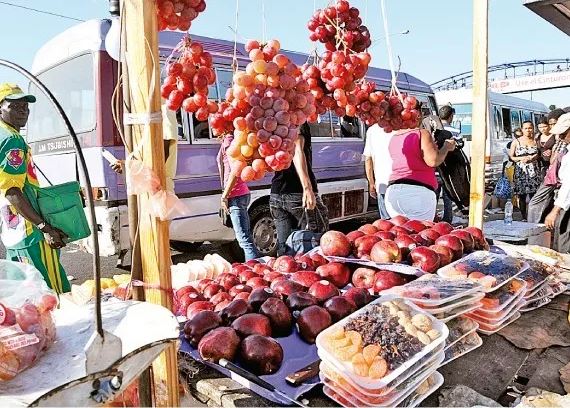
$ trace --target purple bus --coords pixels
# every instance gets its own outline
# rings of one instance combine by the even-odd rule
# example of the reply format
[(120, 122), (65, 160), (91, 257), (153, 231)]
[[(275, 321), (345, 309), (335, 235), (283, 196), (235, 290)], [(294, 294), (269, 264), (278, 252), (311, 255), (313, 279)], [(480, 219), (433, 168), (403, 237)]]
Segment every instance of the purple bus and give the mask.
[[(111, 100), (117, 84), (117, 64), (105, 50), (105, 38), (111, 26), (110, 20), (91, 20), (68, 29), (45, 44), (35, 55), (32, 70), (56, 96), (68, 115), (80, 139), (88, 165), (96, 199), (96, 211), (101, 255), (108, 256), (123, 253), (129, 246), (125, 179), (113, 172), (101, 154), (105, 148), (118, 158), (124, 158), (124, 149), (112, 117)], [(189, 215), (172, 221), (170, 231), (173, 248), (183, 250), (195, 249), (204, 242), (224, 242), (237, 249), (233, 230), (223, 226), (217, 216), (221, 189), (216, 160), (219, 142), (211, 133), (207, 122), (200, 122), (182, 110), (177, 114), (179, 129), (177, 174), (175, 180), (175, 191), (180, 198), (186, 201), (191, 211)], [(319, 192), (328, 208), (332, 223), (376, 213), (376, 203), (369, 195), (361, 154), (364, 146), (365, 129), (363, 124), (352, 118), (342, 118), (326, 113), (312, 126), (314, 171), (319, 183)], [(73, 144), (63, 125), (43, 96), (31, 89), (39, 98), (33, 106), (27, 130), (27, 140), (33, 151), (42, 182), (60, 183), (80, 178)], [(262, 254), (274, 254), (276, 249), (276, 232), (269, 210), (269, 190), (271, 177), (251, 184), (252, 196), (250, 211), (254, 241)], [(231, 65), (234, 49), (233, 42), (192, 35), (213, 57), (218, 80), (209, 90), (210, 99), (221, 100), (232, 81)], [(398, 84), (400, 89), (414, 95), (430, 110), (435, 112), (436, 106), (432, 90), (429, 85), (406, 73), (399, 73)], [(178, 32), (161, 32), (159, 39), (161, 65), (185, 34)], [(369, 68), (367, 79), (374, 81), (379, 89), (386, 90), (390, 87), (390, 71), (377, 68)], [(237, 56), (240, 67), (244, 68), (248, 60), (243, 44), (237, 44)], [(308, 56), (303, 53), (285, 52), (296, 64), (306, 63)], [(87, 240), (80, 245), (88, 251), (91, 245)]]

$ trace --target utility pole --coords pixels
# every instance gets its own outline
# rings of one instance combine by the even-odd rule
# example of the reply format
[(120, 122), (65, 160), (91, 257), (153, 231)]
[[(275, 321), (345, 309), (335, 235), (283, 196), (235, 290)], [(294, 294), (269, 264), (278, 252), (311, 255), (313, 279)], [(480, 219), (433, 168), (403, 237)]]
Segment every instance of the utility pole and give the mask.
[(485, 192), (485, 165), (486, 143), (488, 124), (488, 0), (473, 0), (473, 100), (472, 107), (473, 117), (472, 121), (473, 125), (471, 152), (471, 173), (470, 202), (469, 225), (482, 228)]
[[(126, 65), (128, 69), (131, 115), (136, 123), (131, 127), (133, 147), (141, 146), (142, 160), (147, 167), (151, 168), (159, 179), (163, 188), (165, 187), (165, 162), (161, 118), (160, 75), (156, 5), (155, 0), (124, 0), (124, 17), (126, 45)], [(143, 281), (153, 288), (145, 288), (145, 300), (172, 309), (171, 280), (170, 268), (171, 264), (169, 244), (169, 224), (150, 215), (149, 194), (143, 194), (138, 197), (139, 213), (138, 219), (140, 251), (143, 277)], [(179, 406), (177, 359), (176, 347), (172, 344), (153, 364), (153, 390), (155, 406)]]

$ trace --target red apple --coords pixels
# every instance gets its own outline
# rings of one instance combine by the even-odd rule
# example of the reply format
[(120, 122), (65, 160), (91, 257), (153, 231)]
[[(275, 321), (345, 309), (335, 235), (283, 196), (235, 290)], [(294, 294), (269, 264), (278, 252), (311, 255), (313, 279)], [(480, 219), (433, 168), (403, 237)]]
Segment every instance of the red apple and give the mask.
[(360, 231), (367, 235), (372, 235), (379, 231), (378, 230), (376, 227), (371, 224), (365, 224), (358, 229), (358, 231)]
[(259, 263), (259, 264), (254, 265), (253, 270), (256, 274), (260, 275), (264, 275), (267, 271), (272, 271), (272, 268), (265, 264), (263, 264)]
[(375, 221), (374, 221), (373, 225), (380, 231), (390, 231), (390, 230), (394, 225), (391, 221), (382, 219), (380, 219)]
[(413, 234), (409, 236), (414, 239), (417, 242), (418, 246), (428, 246), (433, 244), (433, 241), (428, 240), (418, 234)]
[(431, 228), (443, 236), (449, 234), (454, 229), (452, 225), (446, 222), (438, 222)]
[(307, 289), (301, 284), (291, 280), (285, 279), (281, 279), (271, 283), (270, 288), (279, 295), (287, 297), (294, 293), (299, 292), (305, 292)]
[(235, 298), (238, 293), (244, 292), (251, 293), (252, 289), (253, 288), (247, 285), (240, 284), (233, 287), (229, 290), (229, 294), (233, 297)]
[(196, 285), (196, 289), (201, 293), (203, 293), (204, 289), (209, 285), (213, 283), (216, 283), (211, 279), (205, 278), (200, 280), (199, 280)]
[(413, 262), (413, 266), (418, 267), (424, 271), (428, 273), (432, 273), (436, 272), (440, 265), (440, 258), (438, 253), (433, 250), (426, 247), (418, 247), (411, 251), (410, 256)]
[(374, 294), (378, 294), (383, 291), (395, 286), (400, 286), (406, 284), (407, 280), (401, 275), (395, 272), (391, 271), (379, 270), (375, 275), (373, 287)]
[(400, 234), (402, 235), (397, 236), (394, 240), (400, 249), (402, 253), (402, 258), (407, 258), (410, 252), (410, 251), (418, 246), (418, 242), (410, 236), (405, 234)]
[[(354, 287), (347, 290), (343, 295), (345, 297), (352, 301), (359, 309), (372, 301), (372, 297), (366, 287)], [(374, 275), (372, 275), (372, 279), (374, 279)]]
[(308, 293), (315, 297), (320, 303), (324, 302), (328, 299), (334, 296), (338, 296), (340, 293), (337, 287), (333, 284), (326, 280), (323, 280), (316, 282), (309, 288)]
[(313, 260), (307, 255), (302, 255), (296, 256), (295, 259), (298, 265), (300, 270), (307, 270), (311, 271), (316, 269), (316, 267), (314, 264)]
[(238, 274), (240, 275), (238, 276), (241, 283), (244, 283), (251, 278), (260, 276), (262, 276), (256, 273), (251, 270), (244, 270)]
[(365, 267), (358, 267), (354, 272), (352, 278), (352, 284), (357, 288), (363, 288), (367, 289), (372, 288), (374, 282), (374, 278), (377, 270), (371, 268)]
[(402, 226), (411, 230), (416, 233), (419, 233), (427, 228), (425, 226), (421, 221), (416, 220), (410, 220), (403, 224)]
[(232, 287), (240, 283), (240, 278), (239, 280), (238, 276), (232, 274), (222, 273), (216, 279), (216, 280), (219, 284), (223, 286), (226, 291), (230, 289)]
[(398, 263), (402, 261), (402, 255), (400, 249), (397, 244), (393, 241), (389, 240), (385, 240), (377, 243), (373, 246), (370, 257), (372, 261), (380, 263)]
[(444, 235), (436, 240), (435, 244), (444, 246), (450, 249), (453, 253), (453, 260), (456, 260), (462, 257), (464, 251), (463, 242), (457, 237), (453, 235)]
[(414, 233), (413, 231), (406, 228), (402, 226), (395, 226), (389, 231), (391, 232), (397, 236), (403, 234), (410, 235)]
[(432, 242), (432, 245), (440, 236), (440, 234), (436, 231), (432, 229), (426, 229), (422, 231), (418, 234), (421, 236), (425, 239)]
[(398, 226), (401, 226), (405, 224), (405, 223), (410, 220), (406, 217), (401, 215), (399, 215), (394, 217), (390, 220), (394, 225)]
[(377, 237), (378, 237), (382, 240), (394, 240), (396, 236), (394, 233), (387, 231), (378, 231), (378, 232), (373, 235)]
[(190, 292), (185, 294), (178, 299), (176, 303), (177, 309), (177, 315), (185, 315), (188, 308), (191, 304), (202, 301), (205, 301), (205, 298), (199, 293)]
[(222, 292), (225, 291), (224, 287), (216, 283), (211, 283), (204, 288), (203, 292), (203, 296), (208, 300), (218, 293), (218, 292)]
[(291, 280), (300, 284), (307, 288), (308, 288), (314, 283), (322, 279), (318, 273), (311, 271), (299, 271), (291, 275)]
[(263, 276), (263, 279), (270, 283), (276, 280), (283, 278), (285, 278), (285, 275), (275, 271), (268, 271), (270, 272), (266, 272)]
[(356, 239), (361, 237), (366, 235), (365, 234), (365, 233), (361, 231), (357, 230), (358, 231), (353, 231), (348, 233), (346, 236), (352, 245), (354, 243)]
[(473, 237), (475, 241), (475, 248), (473, 249), (480, 250), (484, 250), (488, 249), (488, 244), (481, 229), (480, 229), (476, 227), (469, 227), (462, 229), (470, 233)]
[(266, 264), (269, 268), (273, 268), (274, 264), (276, 260), (276, 258), (274, 257), (270, 257), (266, 259), (265, 266)]
[(440, 255), (440, 267), (442, 267), (451, 263), (453, 259), (453, 251), (449, 248), (445, 246), (436, 244), (428, 247)]
[(356, 257), (361, 259), (365, 257), (369, 257), (373, 247), (376, 243), (380, 242), (380, 238), (372, 235), (368, 235), (359, 238), (356, 240), (354, 246), (355, 246), (354, 253)]
[(198, 293), (196, 289), (196, 288), (193, 287), (188, 285), (181, 288), (176, 291), (176, 297), (177, 299), (181, 299), (183, 295), (187, 294), (188, 293)]
[(196, 314), (203, 310), (214, 310), (214, 304), (208, 301), (197, 301), (188, 306), (186, 313), (186, 315), (189, 320), (193, 318)]
[(426, 220), (421, 222), (427, 227), (428, 228), (429, 228), (433, 227), (436, 223), (432, 221), (428, 221)]
[(269, 286), (267, 281), (264, 278), (260, 277), (253, 277), (246, 282), (246, 285), (252, 287), (250, 288), (255, 289)]
[(285, 273), (292, 273), (297, 271), (300, 268), (294, 258), (290, 256), (285, 255), (276, 259), (273, 269), (278, 272)]
[(350, 282), (351, 272), (348, 266), (342, 263), (336, 262), (332, 262), (328, 264), (321, 266), (315, 271), (323, 278), (334, 284), (337, 288), (342, 288)]
[(253, 268), (255, 265), (261, 263), (257, 260), (253, 259), (253, 260), (246, 261), (245, 264), (246, 265)]
[(326, 256), (333, 256), (346, 257), (350, 254), (351, 250), (350, 242), (346, 236), (342, 233), (337, 231), (329, 231), (324, 233), (320, 240), (320, 245), (322, 253)]
[(231, 301), (232, 299), (232, 297), (226, 292), (219, 292), (211, 298), (210, 301), (212, 304), (217, 305), (222, 302), (225, 301)]
[(315, 269), (316, 268), (329, 262), (321, 255), (317, 253), (314, 253), (310, 255), (310, 257), (314, 264)]
[(475, 245), (475, 241), (473, 237), (468, 231), (462, 230), (454, 230), (448, 235), (452, 235), (457, 237), (460, 238), (463, 244), (465, 253), (468, 253), (473, 251)]
[(239, 275), (241, 272), (245, 271), (249, 271), (253, 270), (248, 266), (243, 264), (234, 264), (231, 269), (231, 273), (235, 275)]
[(251, 292), (239, 292), (241, 293), (237, 293), (237, 295), (232, 299), (236, 300), (241, 299), (247, 302), (249, 298)]

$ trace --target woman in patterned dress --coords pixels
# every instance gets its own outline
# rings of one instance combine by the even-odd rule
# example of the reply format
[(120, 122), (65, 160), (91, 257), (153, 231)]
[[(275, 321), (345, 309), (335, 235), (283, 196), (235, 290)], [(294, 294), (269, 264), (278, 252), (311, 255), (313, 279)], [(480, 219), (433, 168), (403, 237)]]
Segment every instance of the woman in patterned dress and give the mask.
[(515, 162), (514, 187), (514, 194), (518, 195), (519, 207), (522, 214), (523, 220), (527, 220), (527, 204), (536, 192), (542, 181), (539, 162), (540, 155), (537, 142), (534, 137), (534, 127), (533, 123), (529, 121), (525, 121), (522, 127), (523, 135), (512, 142), (509, 154), (511, 160)]

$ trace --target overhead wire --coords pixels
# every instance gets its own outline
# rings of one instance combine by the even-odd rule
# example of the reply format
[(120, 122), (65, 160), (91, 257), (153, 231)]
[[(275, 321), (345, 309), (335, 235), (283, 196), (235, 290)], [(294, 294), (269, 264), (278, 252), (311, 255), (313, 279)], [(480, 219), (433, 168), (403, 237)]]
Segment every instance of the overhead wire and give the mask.
[(47, 11), (21, 5), (8, 2), (4, 1), (0, 1), (0, 5), (1, 4), (26, 10), (42, 14), (50, 15), (56, 17), (82, 22), (87, 21), (85, 20), (74, 17)]

